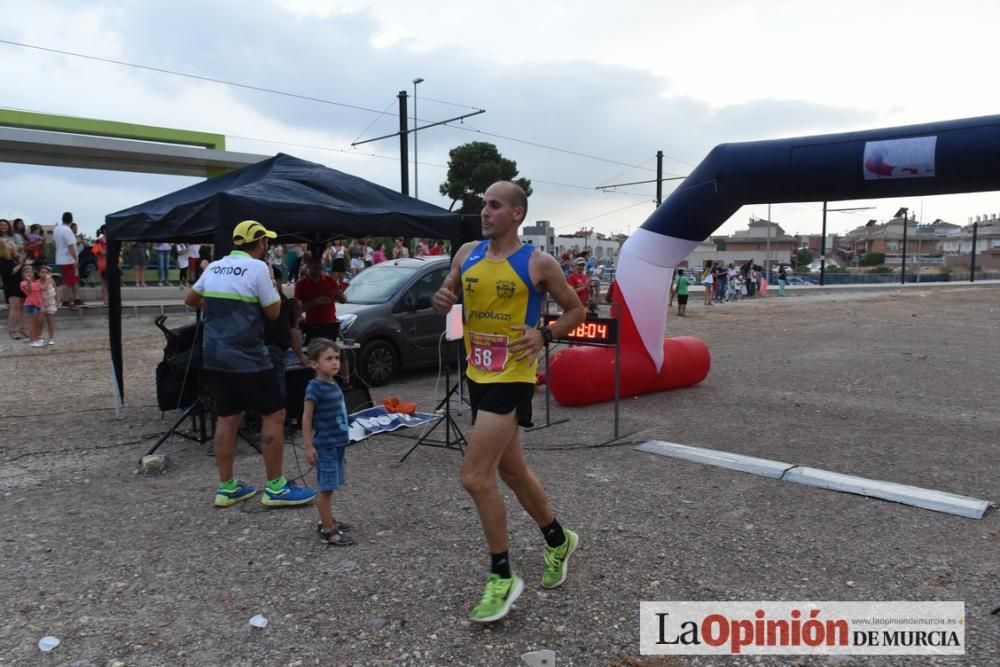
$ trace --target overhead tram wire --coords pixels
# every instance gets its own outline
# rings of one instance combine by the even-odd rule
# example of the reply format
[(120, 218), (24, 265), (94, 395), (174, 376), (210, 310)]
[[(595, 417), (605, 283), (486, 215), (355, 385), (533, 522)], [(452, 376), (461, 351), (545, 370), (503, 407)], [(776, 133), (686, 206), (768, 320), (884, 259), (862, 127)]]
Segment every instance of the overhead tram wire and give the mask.
[(615, 180), (636, 169), (642, 168), (644, 165), (653, 160), (656, 159), (654, 155), (646, 160), (623, 171), (611, 177), (600, 183), (598, 187), (605, 185), (610, 181)]
[(616, 209), (580, 220), (570, 224), (564, 225), (554, 228), (554, 231), (558, 231), (562, 229), (567, 229), (573, 227), (577, 227), (587, 222), (616, 213), (620, 212), (645, 204), (650, 204), (654, 203), (653, 200), (647, 197), (647, 198), (624, 207)]
[(352, 146), (354, 146), (354, 142), (357, 142), (365, 132), (366, 132), (386, 114), (388, 110), (397, 104), (397, 101), (393, 100), (387, 106), (364, 130), (362, 130), (352, 143)]
[[(474, 133), (492, 137), (563, 153), (594, 160), (635, 168), (634, 166), (627, 163), (580, 152), (570, 150), (499, 134), (479, 129), (467, 127), (463, 125), (454, 125), (446, 122), (445, 126), (450, 128)], [(647, 171), (655, 172), (655, 170), (648, 168), (641, 168)]]
[(439, 100), (422, 96), (421, 95), (420, 100), (423, 101), (435, 102), (437, 103), (463, 108), (471, 109), (476, 110), (480, 108), (478, 107), (457, 103)]
[[(383, 155), (372, 153), (361, 153), (355, 149), (351, 150), (313, 144), (307, 144), (239, 135), (227, 135), (227, 137), (246, 141), (257, 142), (334, 152), (361, 157), (368, 157), (397, 162), (401, 159), (397, 156)], [(527, 176), (533, 184), (537, 183), (592, 192), (594, 188), (590, 186), (550, 181)], [(441, 169), (449, 169), (448, 165), (420, 161), (419, 165)], [(632, 192), (631, 191), (607, 191), (612, 194), (620, 194), (645, 197), (645, 193)]]
[(0, 44), (15, 46), (102, 62), (138, 69), (157, 72), (201, 81), (232, 86), (243, 89), (273, 94), (345, 108), (377, 114), (383, 113), (378, 110), (351, 104), (295, 93), (205, 76), (176, 71), (158, 67), (138, 64), (119, 60), (29, 44), (10, 40), (0, 39)]
[[(266, 93), (376, 114), (376, 122), (387, 110), (380, 111), (376, 109), (275, 89), (157, 67), (65, 50), (25, 43), (14, 40), (0, 39), (2, 44), (111, 64), (207, 82), (230, 86), (246, 90)], [(654, 172), (653, 169), (631, 165), (627, 163), (589, 154), (490, 132), (483, 130), (444, 122), (444, 126), (545, 149), (593, 160)], [(476, 109), (479, 108), (434, 99), (435, 102)], [(665, 154), (663, 157), (686, 164), (692, 164)], [(371, 157), (385, 157), (375, 155)], [(325, 148), (324, 150), (337, 150)]]

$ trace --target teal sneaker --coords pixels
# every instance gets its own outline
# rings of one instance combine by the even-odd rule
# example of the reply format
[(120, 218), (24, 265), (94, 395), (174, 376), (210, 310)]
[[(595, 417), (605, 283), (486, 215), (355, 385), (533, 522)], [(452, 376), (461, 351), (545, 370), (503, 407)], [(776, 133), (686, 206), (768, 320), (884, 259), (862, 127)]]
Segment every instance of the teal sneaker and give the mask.
[(553, 548), (546, 545), (544, 554), (545, 564), (541, 585), (548, 589), (559, 587), (566, 579), (568, 568), (568, 560), (579, 545), (579, 536), (571, 530), (564, 529), (565, 540), (562, 545)]
[(481, 600), (472, 611), (469, 619), (474, 622), (487, 623), (496, 621), (504, 617), (509, 611), (514, 601), (519, 597), (523, 590), (523, 580), (514, 573), (510, 579), (505, 579), (496, 574), (491, 573), (488, 578), (483, 596)]
[(311, 503), (316, 495), (315, 489), (299, 487), (290, 481), (286, 481), (285, 485), (277, 491), (273, 491), (266, 487), (262, 496), (261, 501), (263, 505), (271, 507), (296, 506)]
[(257, 493), (255, 488), (237, 479), (237, 487), (233, 490), (226, 490), (220, 485), (217, 489), (214, 500), (214, 505), (220, 507), (226, 507), (230, 506), (254, 496)]

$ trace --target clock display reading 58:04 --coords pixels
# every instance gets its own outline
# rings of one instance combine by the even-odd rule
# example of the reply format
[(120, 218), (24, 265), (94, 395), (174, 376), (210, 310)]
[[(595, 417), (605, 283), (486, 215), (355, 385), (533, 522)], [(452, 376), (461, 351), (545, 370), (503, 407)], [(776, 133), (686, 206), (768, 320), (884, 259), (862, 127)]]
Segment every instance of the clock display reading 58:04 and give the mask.
[[(613, 318), (588, 318), (570, 332), (560, 337), (559, 340), (573, 342), (587, 342), (605, 344), (615, 344), (617, 336), (617, 321)], [(546, 319), (547, 326), (551, 326), (558, 318), (550, 317)]]

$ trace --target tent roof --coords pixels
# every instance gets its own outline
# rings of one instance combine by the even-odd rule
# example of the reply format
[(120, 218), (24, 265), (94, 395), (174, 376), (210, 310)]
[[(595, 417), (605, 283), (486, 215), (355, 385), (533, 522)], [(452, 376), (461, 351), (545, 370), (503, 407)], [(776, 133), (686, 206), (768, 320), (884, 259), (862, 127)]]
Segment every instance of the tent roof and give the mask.
[(217, 229), (230, 229), (244, 219), (256, 219), (281, 236), (317, 241), (332, 237), (398, 236), (455, 239), (460, 237), (461, 217), (438, 206), (415, 199), (358, 177), (281, 153), (274, 157), (106, 216), (106, 235), (116, 241), (213, 241)]

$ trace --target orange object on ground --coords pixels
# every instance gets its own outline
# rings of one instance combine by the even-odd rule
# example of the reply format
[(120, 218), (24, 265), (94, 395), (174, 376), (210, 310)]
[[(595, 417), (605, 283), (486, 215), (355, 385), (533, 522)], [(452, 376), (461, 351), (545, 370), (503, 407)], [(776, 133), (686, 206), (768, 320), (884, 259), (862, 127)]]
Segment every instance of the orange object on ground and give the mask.
[(411, 415), (415, 414), (417, 406), (415, 402), (403, 402), (397, 397), (388, 397), (382, 401), (383, 406), (390, 412), (395, 413), (401, 413)]

